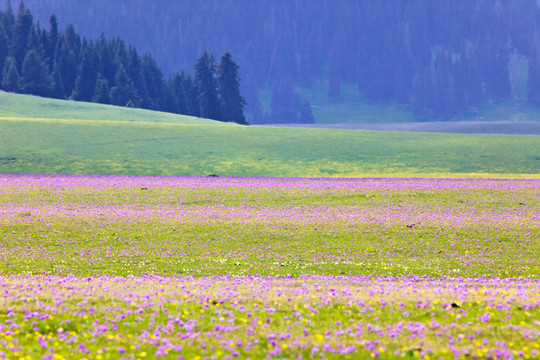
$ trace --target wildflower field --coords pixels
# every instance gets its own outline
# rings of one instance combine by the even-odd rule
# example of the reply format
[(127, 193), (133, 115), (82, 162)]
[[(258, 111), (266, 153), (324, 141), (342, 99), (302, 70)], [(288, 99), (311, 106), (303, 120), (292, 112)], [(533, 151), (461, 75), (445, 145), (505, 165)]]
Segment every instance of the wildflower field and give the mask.
[(456, 179), (322, 179), (112, 176), (33, 176), (1, 175), (0, 184), (0, 359), (148, 359), (161, 357), (172, 359), (364, 359), (464, 359), (468, 358), (529, 359), (540, 358), (540, 180)]

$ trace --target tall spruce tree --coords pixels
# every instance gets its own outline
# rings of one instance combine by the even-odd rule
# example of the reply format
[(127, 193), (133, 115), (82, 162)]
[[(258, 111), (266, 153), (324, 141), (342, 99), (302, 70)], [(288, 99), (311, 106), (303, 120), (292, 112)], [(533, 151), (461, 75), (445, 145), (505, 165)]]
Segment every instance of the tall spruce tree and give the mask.
[(53, 71), (52, 80), (53, 80), (51, 93), (51, 97), (58, 99), (65, 99), (65, 91), (63, 86), (63, 82), (60, 68), (57, 62), (55, 60), (53, 67)]
[(46, 54), (48, 62), (49, 68), (52, 71), (54, 67), (55, 59), (55, 53), (59, 37), (58, 24), (56, 17), (53, 13), (49, 19), (49, 25), (50, 27), (48, 35), (48, 46), (46, 50)]
[(271, 112), (269, 122), (275, 124), (294, 123), (298, 123), (298, 118), (300, 106), (301, 104), (300, 99), (293, 89), (291, 82), (287, 79), (283, 79), (273, 87), (271, 101)]
[(121, 63), (115, 77), (115, 86), (111, 88), (110, 95), (111, 104), (121, 106), (125, 106), (136, 107), (140, 105), (140, 98), (134, 85), (132, 80), (129, 77), (123, 65)]
[(8, 39), (12, 38), (13, 27), (15, 23), (15, 18), (10, 0), (7, 0), (7, 3), (6, 10), (3, 14), (3, 16), (0, 16), (0, 20), (2, 20)]
[(197, 92), (197, 98), (201, 117), (216, 120), (221, 120), (220, 115), (220, 104), (218, 96), (217, 83), (215, 76), (215, 63), (213, 55), (209, 54), (205, 51), (203, 55), (199, 58), (194, 66), (195, 74), (195, 85)]
[(218, 69), (218, 77), (217, 79), (219, 94), (221, 101), (221, 120), (227, 122), (235, 122), (239, 124), (248, 125), (244, 114), (244, 109), (246, 102), (240, 93), (240, 77), (238, 72), (239, 66), (234, 61), (231, 54), (228, 52), (222, 56)]
[[(4, 26), (2, 22), (0, 22), (0, 69), (3, 69), (6, 60), (8, 55), (8, 39), (7, 34), (5, 31)], [(0, 73), (0, 84), (2, 80), (2, 73)]]
[(311, 105), (310, 103), (306, 98), (302, 104), (301, 103), (300, 110), (299, 119), (299, 123), (306, 124), (311, 124), (315, 123), (315, 119), (313, 115)]
[(100, 103), (105, 104), (110, 104), (110, 90), (108, 85), (108, 81), (101, 76), (101, 74), (98, 74), (98, 77), (96, 83), (94, 94), (92, 98), (92, 102)]
[(90, 45), (86, 46), (82, 60), (78, 67), (78, 75), (75, 83), (75, 87), (71, 96), (72, 99), (79, 101), (85, 101), (90, 102), (94, 94), (98, 72), (99, 72), (99, 59), (94, 47), (91, 43)]
[(22, 1), (20, 6), (14, 27), (13, 34), (10, 47), (10, 52), (11, 56), (15, 59), (18, 71), (21, 71), (23, 61), (24, 61), (27, 49), (28, 40), (33, 23), (33, 17), (29, 9), (25, 8)]
[(141, 60), (141, 66), (145, 84), (149, 99), (149, 104), (147, 108), (155, 110), (162, 109), (162, 103), (164, 98), (164, 94), (165, 82), (162, 71), (157, 64), (150, 54), (144, 54)]
[(74, 50), (69, 48), (69, 46), (66, 40), (62, 38), (61, 44), (57, 53), (57, 61), (58, 65), (61, 70), (62, 80), (63, 84), (64, 92), (67, 96), (71, 95), (75, 86), (75, 82), (78, 75), (78, 64), (77, 57)]
[(27, 53), (23, 63), (21, 74), (22, 75), (21, 88), (24, 93), (42, 96), (46, 97), (50, 95), (52, 80), (48, 74), (48, 67), (42, 60), (38, 52), (34, 48)]
[(536, 105), (540, 105), (540, 35), (536, 34), (532, 50), (529, 58), (528, 69), (527, 97), (529, 103)]
[(141, 106), (144, 108), (152, 109), (152, 102), (149, 95), (145, 80), (143, 74), (140, 58), (135, 48), (130, 47), (128, 51), (128, 60), (127, 64), (126, 71), (128, 75), (132, 80), (135, 87), (141, 99)]
[(5, 63), (3, 71), (2, 81), (1, 85), (3, 90), (10, 92), (20, 92), (20, 81), (18, 71), (17, 71), (15, 59), (12, 57), (8, 57)]

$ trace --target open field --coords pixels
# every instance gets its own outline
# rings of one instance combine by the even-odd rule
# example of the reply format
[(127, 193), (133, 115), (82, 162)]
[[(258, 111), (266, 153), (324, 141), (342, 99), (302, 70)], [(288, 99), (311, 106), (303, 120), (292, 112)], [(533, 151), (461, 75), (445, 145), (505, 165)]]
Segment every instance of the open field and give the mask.
[(421, 132), (450, 133), (475, 134), (510, 134), (533, 135), (540, 135), (540, 122), (530, 121), (461, 121), (457, 122), (421, 122), (399, 123), (370, 123), (366, 124), (360, 123), (330, 123), (308, 124), (291, 124), (287, 125), (279, 124), (271, 125), (274, 126), (307, 127), (337, 129), (365, 130)]
[(6, 176), (0, 176), (0, 283), (4, 292), (0, 302), (0, 344), (5, 358), (33, 358), (139, 359), (156, 357), (194, 359), (257, 358), (390, 358), (457, 359), (464, 357), (537, 358), (540, 344), (540, 180), (363, 179), (296, 179), (93, 176)]
[(0, 95), (3, 116), (0, 120), (0, 173), (120, 174), (254, 176), (350, 177), (369, 176), (448, 177), (538, 177), (540, 173), (540, 136), (440, 134), (322, 129), (260, 127), (246, 127), (199, 119), (147, 111), (65, 101), (57, 101), (4, 93)]
[(165, 123), (196, 124), (215, 124), (215, 121), (187, 116), (161, 112), (92, 103), (60, 100), (20, 94), (8, 93), (0, 91), (0, 120), (11, 119), (32, 119), (36, 120), (43, 119), (62, 119), (67, 120), (71, 119), (84, 120), (108, 120), (138, 122)]

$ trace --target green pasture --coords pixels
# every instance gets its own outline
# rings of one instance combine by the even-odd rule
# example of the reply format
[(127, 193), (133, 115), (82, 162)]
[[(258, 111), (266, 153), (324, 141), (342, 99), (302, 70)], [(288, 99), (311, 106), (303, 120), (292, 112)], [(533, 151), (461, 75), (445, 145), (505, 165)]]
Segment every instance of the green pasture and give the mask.
[(110, 120), (136, 122), (198, 124), (210, 124), (215, 123), (214, 121), (187, 116), (161, 112), (99, 104), (83, 102), (70, 101), (51, 99), (34, 96), (0, 92), (0, 121), (7, 119), (55, 119), (100, 120)]
[(525, 177), (536, 177), (540, 172), (540, 136), (439, 134), (321, 129), (262, 127), (247, 127), (169, 114), (83, 103), (51, 100), (1, 93), (2, 113), (0, 119), (0, 173), (124, 174), (181, 175), (345, 177), (378, 176)]

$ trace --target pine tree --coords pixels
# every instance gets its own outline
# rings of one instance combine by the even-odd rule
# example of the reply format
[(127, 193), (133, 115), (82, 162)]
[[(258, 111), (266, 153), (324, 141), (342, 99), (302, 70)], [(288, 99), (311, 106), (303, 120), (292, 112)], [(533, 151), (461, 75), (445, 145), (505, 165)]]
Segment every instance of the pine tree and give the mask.
[(20, 86), (19, 75), (17, 71), (15, 59), (12, 57), (8, 57), (5, 63), (3, 71), (2, 81), (1, 85), (3, 90), (10, 92), (20, 92)]
[(21, 86), (23, 93), (32, 94), (46, 97), (50, 95), (52, 79), (48, 76), (47, 66), (41, 59), (37, 51), (33, 49), (28, 52), (24, 60), (21, 73), (22, 77)]
[(143, 75), (141, 63), (139, 56), (136, 49), (130, 47), (128, 51), (128, 63), (126, 69), (127, 74), (131, 78), (136, 89), (141, 99), (141, 107), (151, 109), (152, 105), (149, 95), (145, 80)]
[(315, 119), (312, 113), (311, 105), (309, 101), (305, 99), (300, 108), (299, 123), (306, 124), (311, 124), (315, 123)]
[(413, 92), (414, 96), (413, 109), (413, 113), (418, 116), (422, 117), (426, 115), (428, 110), (432, 107), (433, 80), (431, 68), (427, 67), (428, 68), (419, 68), (414, 79), (413, 84)]
[(298, 117), (300, 105), (301, 105), (299, 97), (295, 93), (289, 80), (283, 80), (273, 87), (271, 102), (271, 113), (269, 121), (276, 124), (298, 123)]
[(43, 49), (41, 45), (41, 41), (37, 27), (33, 24), (28, 35), (26, 53), (27, 53), (31, 50), (36, 50), (42, 59), (43, 59), (42, 54), (43, 56)]
[(59, 99), (65, 99), (65, 93), (63, 85), (62, 77), (60, 67), (59, 67), (57, 62), (55, 60), (53, 67), (53, 73), (52, 78), (53, 81), (52, 86), (51, 97)]
[(174, 103), (174, 112), (181, 114), (188, 114), (187, 105), (187, 95), (185, 89), (185, 73), (180, 74), (176, 73), (169, 79), (168, 87), (171, 89)]
[(78, 64), (77, 57), (74, 50), (69, 48), (66, 40), (62, 39), (57, 53), (57, 59), (58, 65), (61, 70), (63, 89), (64, 87), (64, 93), (69, 96), (72, 94), (78, 74)]
[(466, 78), (465, 93), (467, 106), (476, 109), (480, 104), (482, 100), (483, 92), (483, 87), (481, 79), (480, 72), (478, 68), (477, 60), (474, 56), (470, 55), (467, 59), (466, 66)]
[(146, 108), (157, 110), (162, 108), (162, 104), (164, 97), (165, 83), (162, 71), (161, 70), (153, 58), (148, 54), (144, 54), (141, 60), (141, 66), (144, 79), (149, 98), (149, 106)]
[(265, 115), (264, 115), (260, 101), (258, 97), (258, 95), (255, 99), (254, 104), (250, 105), (253, 109), (253, 114), (252, 118), (250, 122), (252, 124), (260, 124), (264, 123), (265, 119)]
[(8, 39), (12, 38), (13, 29), (15, 22), (15, 18), (10, 0), (7, 0), (7, 3), (6, 10), (0, 18), (2, 20)]
[(537, 33), (535, 37), (533, 48), (529, 57), (528, 76), (527, 90), (527, 94), (528, 102), (534, 105), (540, 105), (540, 38)]
[(200, 112), (200, 108), (198, 98), (198, 91), (191, 76), (188, 74), (184, 81), (184, 87), (186, 95), (186, 99), (187, 115), (197, 117), (201, 116)]
[(52, 71), (54, 67), (55, 59), (55, 52), (57, 47), (59, 36), (58, 25), (56, 17), (53, 13), (49, 19), (50, 30), (48, 36), (48, 46), (46, 50), (46, 55), (48, 60), (49, 68)]
[[(8, 39), (7, 34), (5, 31), (4, 26), (2, 22), (0, 22), (0, 69), (3, 69), (8, 53)], [(2, 73), (0, 73), (0, 84), (2, 81)]]
[(218, 69), (218, 76), (217, 80), (219, 92), (219, 96), (221, 100), (221, 120), (227, 122), (235, 122), (239, 124), (247, 125), (244, 113), (244, 107), (247, 103), (240, 93), (240, 78), (238, 72), (239, 66), (234, 61), (231, 54), (227, 52), (222, 57)]
[(100, 55), (101, 64), (102, 70), (102, 74), (103, 78), (107, 80), (109, 84), (113, 83), (115, 75), (117, 71), (115, 60), (112, 48), (112, 42), (107, 41), (102, 33), (96, 45), (96, 46)]
[(14, 27), (12, 41), (11, 40), (10, 52), (11, 56), (15, 59), (18, 71), (20, 71), (26, 54), (29, 35), (32, 27), (33, 21), (33, 17), (29, 9), (25, 8), (23, 3), (21, 1), (21, 6), (18, 13)]
[(194, 66), (195, 74), (195, 86), (197, 90), (197, 98), (200, 110), (200, 116), (209, 119), (220, 120), (220, 105), (218, 97), (217, 82), (215, 78), (215, 66), (214, 57), (206, 52), (199, 58)]
[(329, 72), (329, 76), (328, 97), (333, 101), (338, 101), (341, 95), (341, 87), (340, 70), (340, 66), (338, 54), (338, 50), (335, 48), (331, 50), (330, 57), (329, 65), (330, 69)]
[(101, 76), (101, 74), (98, 74), (98, 77), (96, 83), (94, 94), (92, 98), (92, 102), (100, 103), (105, 104), (110, 104), (110, 90), (108, 85), (108, 81)]
[(111, 104), (121, 106), (134, 106), (136, 107), (140, 105), (140, 99), (136, 89), (134, 86), (132, 81), (127, 74), (123, 65), (121, 63), (115, 77), (115, 86), (111, 88), (110, 95)]
[(99, 72), (99, 60), (94, 47), (91, 45), (86, 47), (82, 60), (78, 67), (78, 75), (75, 83), (75, 87), (71, 96), (72, 99), (79, 101), (85, 101), (90, 102), (94, 94), (98, 72)]

